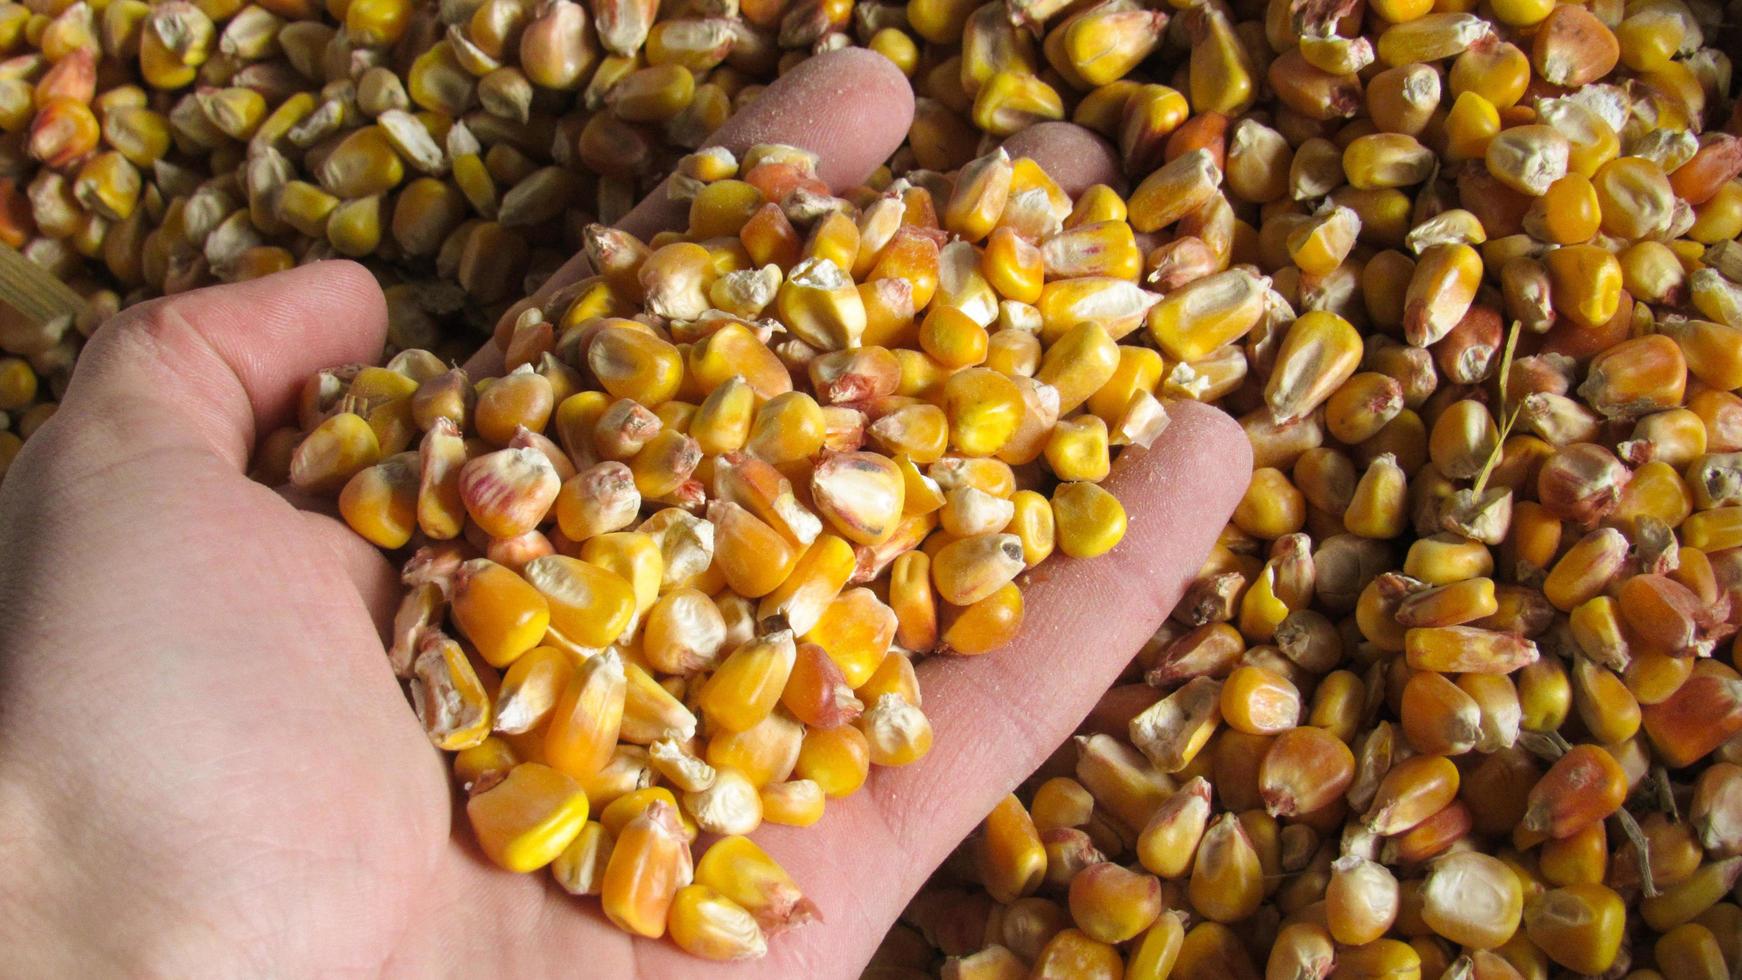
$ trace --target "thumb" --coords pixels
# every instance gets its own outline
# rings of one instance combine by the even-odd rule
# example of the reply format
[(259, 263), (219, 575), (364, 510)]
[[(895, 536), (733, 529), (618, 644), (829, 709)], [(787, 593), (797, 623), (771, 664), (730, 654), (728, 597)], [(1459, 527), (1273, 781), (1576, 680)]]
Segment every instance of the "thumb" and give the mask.
[(120, 446), (157, 451), (191, 450), (216, 456), (238, 472), (246, 466), (257, 433), (290, 421), (302, 383), (312, 372), (335, 364), (374, 360), (381, 352), (387, 319), (385, 301), (374, 279), (361, 265), (346, 261), (322, 261), (251, 281), (206, 288), (133, 306), (101, 327), (87, 344), (55, 425), (82, 418), (81, 430), (100, 433)]

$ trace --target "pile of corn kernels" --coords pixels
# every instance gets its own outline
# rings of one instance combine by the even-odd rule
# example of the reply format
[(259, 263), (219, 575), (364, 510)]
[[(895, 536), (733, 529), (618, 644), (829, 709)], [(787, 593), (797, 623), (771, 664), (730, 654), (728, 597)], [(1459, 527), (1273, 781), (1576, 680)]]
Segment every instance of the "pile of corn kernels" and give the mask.
[[(478, 536), (471, 553), (524, 574), (479, 576), (458, 550), (426, 552), (407, 621), (433, 623), (440, 602), (484, 667), (463, 646), (395, 652), (415, 672), (475, 668), (468, 700), (427, 698), (439, 739), (539, 717), (534, 693), (621, 689), (646, 717), (694, 721), (614, 788), (586, 785), (594, 819), (564, 849), (558, 880), (607, 880), (604, 842), (680, 851), (694, 776), (761, 765), (762, 819), (806, 819), (808, 776), (761, 759), (715, 764), (709, 732), (728, 731), (693, 678), (725, 668), (674, 659), (675, 670), (604, 652), (574, 663), (524, 652), (489, 693), (486, 645), (466, 633), (459, 596), (526, 581), (534, 561), (623, 570), (645, 659), (657, 604), (688, 605), (676, 579), (648, 604), (645, 566), (596, 544), (614, 534), (649, 534), (680, 556), (716, 530), (714, 557), (686, 587), (711, 600), (734, 650), (757, 634), (721, 556), (732, 503), (802, 551), (773, 595), (826, 537), (867, 551), (814, 489), (823, 467), (701, 445), (710, 420), (745, 413), (820, 429), (822, 455), (853, 440), (821, 364), (877, 376), (895, 359), (893, 396), (950, 416), (950, 379), (987, 370), (1036, 392), (1045, 358), (1075, 326), (1044, 290), (1091, 274), (1120, 284), (1088, 311), (1115, 342), (1116, 373), (1076, 408), (1064, 400), (1042, 451), (1048, 474), (1101, 462), (1119, 442), (1151, 430), (1175, 399), (1218, 403), (1241, 420), (1256, 456), (1251, 491), (1172, 616), (1078, 735), (989, 817), (889, 934), (866, 976), (1728, 976), (1742, 964), (1742, 113), (1730, 77), (1738, 11), (1707, 0), (11, 6), (0, 236), (73, 283), (93, 301), (79, 324), (0, 324), (0, 462), (51, 411), (78, 344), (102, 313), (142, 297), (334, 254), (370, 255), (395, 309), (394, 345), (463, 353), (466, 325), (484, 322), (583, 247), (601, 276), (513, 326), (510, 366), (531, 369), (482, 385), (406, 352), (391, 369), (332, 374), (312, 385), (306, 422), (334, 454), (308, 473), (369, 466), (340, 504), (353, 525), (385, 548), (425, 528), (422, 487), (436, 461), (433, 521), (467, 509), (457, 480), (474, 457), (599, 466), (614, 457), (644, 503), (620, 529), (596, 533), (612, 489), (559, 479), (547, 557), (521, 536)], [(846, 209), (753, 183), (713, 152), (687, 158), (713, 261), (588, 230), (621, 213), (781, 67), (814, 51), (862, 44), (913, 79), (918, 102), (908, 144)], [(861, 706), (858, 722), (826, 727), (777, 698), (802, 746), (821, 732), (890, 733), (863, 720), (881, 707), (919, 715), (907, 655), (950, 644), (951, 625), (976, 641), (1016, 628), (1008, 605), (991, 624), (951, 615), (936, 578), (947, 518), (1006, 522), (1026, 566), (1038, 552), (1045, 483), (1004, 486), (918, 465), (864, 407), (854, 455), (906, 453), (903, 507), (929, 477), (944, 498), (933, 528), (866, 588), (829, 594), (825, 607), (854, 602), (897, 630), (877, 642), (794, 636), (791, 679), (827, 660)], [(1090, 217), (971, 238), (948, 219), (963, 190), (1005, 166), (986, 143), (1042, 121), (1072, 120), (1108, 139), (1133, 190), (1093, 187), (1069, 206)], [(733, 955), (805, 914), (796, 886), (737, 836), (668, 913), (675, 939), (709, 955)], [(692, 353), (721, 334), (768, 349), (798, 391), (756, 391), (703, 412), (708, 367)], [(818, 534), (753, 511), (718, 466), (732, 454), (772, 465)], [(493, 735), (458, 755), (478, 799), (552, 792), (560, 779), (491, 785), (493, 767), (528, 756), (526, 732)], [(928, 305), (910, 252), (879, 230), (928, 200), (939, 283)], [(486, 402), (549, 399), (549, 417), (520, 437), (513, 427), (447, 432), (436, 416), (481, 426)], [(573, 458), (612, 406), (633, 398), (652, 418), (613, 418), (610, 439), (641, 423), (649, 441)], [(644, 365), (671, 359), (642, 336), (688, 349), (664, 408), (643, 404)], [(793, 232), (793, 252), (755, 252), (748, 205), (776, 205)], [(942, 281), (974, 266), (992, 293), (995, 313), (963, 305)], [(896, 591), (935, 604), (940, 635), (923, 643)], [(639, 278), (653, 256), (667, 255), (675, 296), (650, 295)], [(292, 433), (268, 441), (262, 475), (290, 472)], [(523, 837), (480, 835), (508, 864), (527, 860)], [(836, 321), (848, 285), (865, 308), (858, 335)], [(677, 325), (712, 309), (746, 329)], [(557, 627), (555, 653), (579, 658), (590, 646)], [(1140, 391), (1157, 402), (1150, 423), (1126, 412)]]

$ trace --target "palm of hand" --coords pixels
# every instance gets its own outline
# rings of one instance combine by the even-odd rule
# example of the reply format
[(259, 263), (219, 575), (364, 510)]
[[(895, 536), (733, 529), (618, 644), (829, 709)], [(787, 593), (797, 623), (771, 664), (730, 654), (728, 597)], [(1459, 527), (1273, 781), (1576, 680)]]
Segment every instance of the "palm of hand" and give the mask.
[[(186, 451), (154, 409), (135, 414), (114, 404), (102, 426), (48, 429), (34, 452), (43, 463), (6, 487), (17, 559), (6, 565), (9, 632), (19, 652), (31, 650), (30, 633), (80, 622), (90, 648), (61, 657), (8, 657), (6, 683), (20, 691), (40, 684), (59, 696), (8, 703), (6, 747), (42, 745), (33, 762), (71, 777), (54, 789), (82, 802), (79, 826), (61, 828), (64, 837), (101, 851), (100, 867), (150, 868), (162, 875), (162, 894), (101, 896), (97, 901), (160, 903), (165, 921), (175, 921), (176, 906), (216, 898), (232, 907), (233, 915), (206, 923), (205, 936), (163, 935), (170, 956), (196, 955), (200, 941), (278, 934), (283, 941), (311, 940), (316, 932), (280, 917), (297, 905), (333, 917), (335, 952), (369, 941), (360, 932), (380, 911), (362, 916), (356, 906), (372, 897), (378, 911), (402, 904), (398, 895), (368, 895), (369, 890), (406, 887), (442, 829), (413, 823), (442, 812), (435, 794), (445, 791), (433, 759), (384, 700), (391, 686), (363, 683), (380, 651), (369, 609), (345, 565), (366, 569), (326, 519), (305, 515), (216, 456)], [(142, 380), (186, 367), (158, 361), (160, 344), (133, 344), (93, 369), (137, 372)], [(83, 772), (56, 762), (89, 758), (101, 751), (101, 772)], [(258, 940), (235, 949), (267, 958), (273, 952)], [(144, 937), (115, 935), (117, 948), (127, 949)], [(383, 873), (356, 874), (361, 856)], [(132, 921), (119, 907), (104, 919)], [(26, 568), (48, 581), (22, 581)], [(33, 802), (67, 813), (53, 799)]]

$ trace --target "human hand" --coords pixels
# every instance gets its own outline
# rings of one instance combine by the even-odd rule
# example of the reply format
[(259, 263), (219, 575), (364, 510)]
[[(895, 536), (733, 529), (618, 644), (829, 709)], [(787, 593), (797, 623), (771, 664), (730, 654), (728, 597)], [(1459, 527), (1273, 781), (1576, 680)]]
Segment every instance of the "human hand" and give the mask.
[[(297, 387), (315, 368), (378, 356), (385, 327), (384, 301), (359, 266), (335, 262), (141, 305), (103, 328), (87, 348), (59, 415), (28, 443), (0, 496), (0, 774), (0, 930), (18, 974), (473, 973), (480, 962), (509, 974), (818, 976), (854, 977), (918, 885), (990, 808), (1066, 736), (1170, 609), (1241, 494), (1249, 467), (1245, 438), (1226, 416), (1194, 404), (1172, 407), (1173, 422), (1149, 451), (1127, 448), (1108, 483), (1131, 515), (1124, 544), (1095, 563), (1054, 560), (1032, 577), (1023, 632), (1009, 648), (973, 661), (934, 657), (919, 668), (936, 737), (931, 756), (905, 769), (880, 771), (859, 795), (830, 802), (825, 820), (805, 830), (768, 825), (755, 835), (817, 902), (824, 921), (779, 937), (765, 962), (705, 968), (669, 945), (632, 940), (542, 875), (510, 876), (481, 857), (458, 810), (445, 765), (405, 705), (379, 639), (399, 589), (390, 564), (343, 525), (243, 476), (255, 437), (293, 418)], [(823, 154), (823, 175), (839, 189), (858, 182), (901, 141), (911, 111), (907, 83), (874, 54), (846, 51), (805, 61), (720, 133), (725, 143), (794, 142)], [(1041, 126), (1017, 139), (1073, 190), (1113, 176), (1110, 159), (1068, 148), (1082, 131)], [(674, 219), (657, 199), (627, 219), (643, 235)]]

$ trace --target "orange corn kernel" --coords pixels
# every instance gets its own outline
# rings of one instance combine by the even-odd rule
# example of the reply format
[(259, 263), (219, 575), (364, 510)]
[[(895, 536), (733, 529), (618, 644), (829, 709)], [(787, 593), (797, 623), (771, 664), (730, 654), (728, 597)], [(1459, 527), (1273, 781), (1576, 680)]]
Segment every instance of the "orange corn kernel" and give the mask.
[(1567, 837), (1591, 823), (1605, 818), (1620, 808), (1628, 789), (1627, 776), (1610, 753), (1597, 745), (1577, 745), (1561, 757), (1531, 790), (1521, 827), (1531, 832), (1558, 839)]

